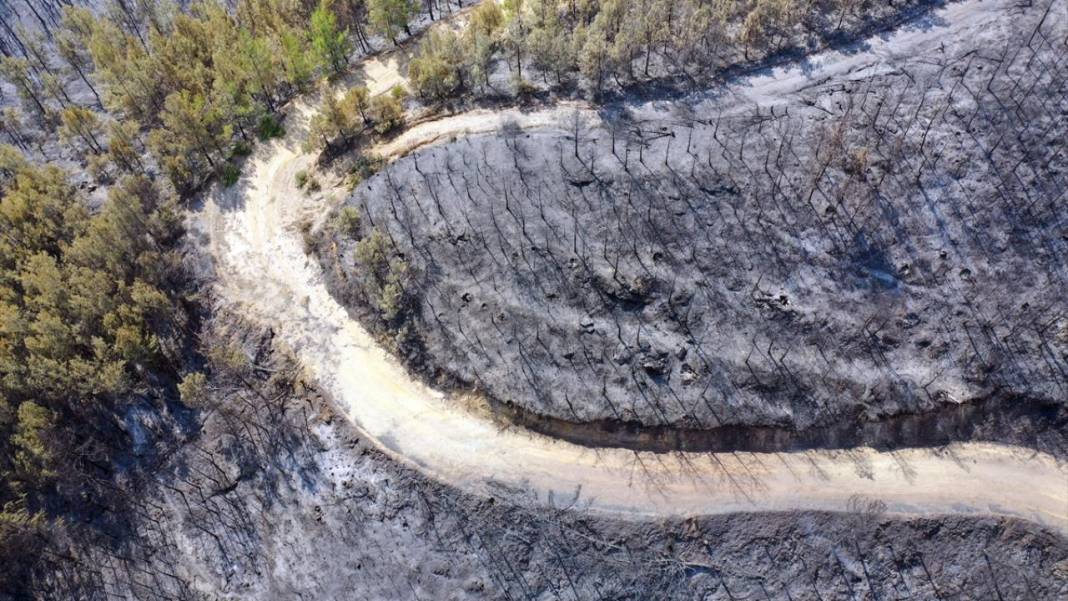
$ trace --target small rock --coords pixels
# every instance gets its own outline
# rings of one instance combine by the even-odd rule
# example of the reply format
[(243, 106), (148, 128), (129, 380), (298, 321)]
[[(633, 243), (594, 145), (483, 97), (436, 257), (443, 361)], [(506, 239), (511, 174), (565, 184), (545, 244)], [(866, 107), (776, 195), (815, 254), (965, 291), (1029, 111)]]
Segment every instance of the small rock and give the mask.
[(656, 376), (662, 375), (666, 373), (668, 369), (668, 361), (666, 353), (659, 353), (655, 355), (646, 355), (642, 360), (641, 365), (646, 373)]
[(473, 578), (467, 581), (466, 581), (463, 587), (465, 591), (470, 592), (480, 592), (484, 591), (485, 587), (484, 583), (479, 579)]
[(593, 320), (587, 318), (580, 321), (579, 325), (582, 332), (589, 334), (593, 334), (595, 324)]
[(684, 385), (688, 385), (696, 381), (697, 377), (696, 373), (691, 366), (687, 363), (683, 363), (680, 369), (681, 373), (681, 380)]

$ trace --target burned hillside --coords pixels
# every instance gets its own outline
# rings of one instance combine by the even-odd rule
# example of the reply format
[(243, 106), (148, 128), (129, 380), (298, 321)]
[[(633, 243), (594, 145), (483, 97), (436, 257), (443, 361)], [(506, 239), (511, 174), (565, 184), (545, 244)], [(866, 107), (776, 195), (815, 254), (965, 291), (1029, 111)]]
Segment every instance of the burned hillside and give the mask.
[[(455, 385), (476, 386), (514, 413), (536, 420), (712, 429), (727, 426), (765, 426), (803, 430), (986, 404), (990, 424), (1008, 407), (1024, 417), (1026, 433), (969, 425), (968, 435), (1023, 443), (1062, 453), (1068, 379), (1068, 306), (1064, 299), (1068, 237), (1065, 218), (1065, 16), (1033, 10), (975, 39), (948, 39), (917, 58), (893, 65), (852, 61), (848, 52), (836, 53), (825, 80), (766, 75), (696, 95), (589, 109), (557, 109), (556, 126), (527, 130), (505, 126), (497, 135), (470, 136), (400, 158), (360, 186), (350, 199), (346, 227), (335, 225), (317, 245), (337, 294), (394, 344), (410, 366)], [(934, 437), (955, 437), (935, 426)]]

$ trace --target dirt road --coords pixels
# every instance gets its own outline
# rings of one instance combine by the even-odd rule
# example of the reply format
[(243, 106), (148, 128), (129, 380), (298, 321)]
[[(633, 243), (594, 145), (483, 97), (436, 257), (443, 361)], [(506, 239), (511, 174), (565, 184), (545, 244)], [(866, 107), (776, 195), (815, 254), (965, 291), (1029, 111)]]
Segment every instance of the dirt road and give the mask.
[[(313, 105), (303, 100), (293, 104), (285, 138), (257, 148), (237, 186), (210, 191), (189, 227), (204, 242), (214, 261), (220, 298), (274, 331), (355, 424), (392, 456), (442, 481), (474, 493), (641, 518), (748, 511), (847, 510), (877, 500), (889, 511), (902, 514), (989, 513), (1022, 517), (1068, 533), (1068, 467), (1049, 456), (1027, 450), (987, 444), (959, 444), (937, 449), (882, 452), (866, 449), (770, 454), (653, 454), (614, 449), (590, 449), (519, 431), (505, 430), (410, 377), (327, 292), (319, 265), (304, 253), (300, 224), (319, 219), (344, 193), (324, 180), (324, 192), (308, 197), (295, 187), (295, 173), (312, 165), (313, 157), (299, 150)], [(923, 27), (910, 27), (869, 41), (865, 48), (848, 54), (825, 52), (808, 59), (803, 66), (786, 67), (730, 85), (729, 92), (741, 103), (776, 104), (788, 93), (830, 76), (845, 77), (859, 70), (889, 68), (884, 59), (897, 55), (929, 52), (948, 36), (980, 35), (1006, 16), (1013, 2), (968, 0), (936, 11)], [(394, 155), (456, 136), (492, 133), (507, 119), (525, 128), (565, 127), (577, 107), (562, 107), (535, 113), (512, 111), (461, 115), (418, 126), (380, 149)], [(388, 56), (376, 60), (365, 81), (380, 93), (398, 80), (384, 71), (400, 66)]]

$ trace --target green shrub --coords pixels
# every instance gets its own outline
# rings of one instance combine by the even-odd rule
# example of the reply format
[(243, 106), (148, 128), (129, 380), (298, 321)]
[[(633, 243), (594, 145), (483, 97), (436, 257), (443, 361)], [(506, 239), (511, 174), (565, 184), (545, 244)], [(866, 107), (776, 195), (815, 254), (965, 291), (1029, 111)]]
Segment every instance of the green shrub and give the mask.
[(350, 170), (350, 175), (349, 184), (353, 189), (363, 181), (377, 173), (382, 168), (384, 161), (381, 157), (370, 155), (359, 155)]
[(308, 180), (307, 185), (307, 191), (310, 193), (314, 192), (318, 192), (321, 188), (321, 184), (317, 179), (313, 177)]
[(271, 115), (264, 115), (260, 120), (257, 130), (258, 138), (264, 141), (273, 138), (281, 137), (285, 134), (285, 130), (278, 120)]
[(390, 270), (385, 283), (380, 290), (377, 305), (385, 321), (392, 322), (401, 317), (405, 310), (408, 300), (406, 288), (406, 280), (408, 276), (408, 264), (402, 260), (396, 259), (390, 262)]
[(381, 230), (374, 227), (369, 234), (356, 244), (356, 260), (363, 276), (363, 286), (368, 297), (374, 304), (383, 319), (388, 322), (403, 321), (411, 300), (409, 290), (413, 279), (410, 265), (400, 256), (392, 256), (393, 252), (388, 236)]
[(220, 178), (225, 187), (229, 187), (235, 184), (240, 177), (240, 169), (235, 165), (231, 163), (225, 163), (221, 170)]
[(242, 141), (235, 144), (231, 154), (232, 157), (243, 157), (248, 156), (252, 151), (252, 147), (247, 143)]
[(296, 184), (299, 189), (303, 189), (308, 181), (308, 175), (306, 171), (300, 170), (295, 174), (295, 178)]
[(377, 96), (372, 99), (368, 111), (370, 119), (374, 124), (374, 130), (380, 134), (384, 134), (404, 124), (404, 116), (401, 98), (405, 93), (402, 88), (395, 87), (391, 94)]
[(208, 385), (206, 376), (200, 372), (190, 372), (184, 376), (178, 385), (178, 389), (182, 402), (191, 407), (201, 407), (208, 398)]
[(359, 241), (356, 246), (356, 260), (363, 268), (364, 272), (378, 279), (384, 278), (391, 251), (389, 238), (378, 228), (376, 227), (371, 230), (370, 234)]
[(355, 207), (349, 206), (345, 206), (339, 212), (336, 220), (336, 224), (339, 231), (351, 238), (355, 239), (359, 232), (361, 217), (359, 210)]
[(462, 76), (465, 60), (460, 37), (450, 30), (432, 30), (420, 45), (417, 56), (410, 61), (408, 75), (413, 88), (418, 96), (432, 102), (438, 102), (458, 92), (463, 84)]

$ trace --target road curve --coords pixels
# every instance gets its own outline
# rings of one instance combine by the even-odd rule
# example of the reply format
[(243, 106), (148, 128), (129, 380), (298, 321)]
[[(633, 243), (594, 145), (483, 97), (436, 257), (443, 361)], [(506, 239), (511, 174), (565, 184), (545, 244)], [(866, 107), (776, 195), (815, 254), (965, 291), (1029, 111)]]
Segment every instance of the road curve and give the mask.
[[(305, 99), (291, 105), (286, 138), (259, 146), (246, 164), (243, 178), (232, 188), (215, 187), (205, 195), (202, 208), (190, 217), (190, 230), (212, 257), (220, 301), (271, 328), (348, 417), (391, 456), (439, 480), (469, 492), (635, 518), (697, 515), (750, 511), (851, 510), (874, 501), (895, 514), (999, 514), (1031, 520), (1068, 535), (1068, 465), (1042, 453), (992, 444), (956, 444), (936, 449), (816, 451), (790, 453), (654, 454), (607, 448), (591, 449), (499, 426), (466, 405), (412, 379), (328, 293), (319, 264), (305, 254), (300, 225), (318, 220), (345, 194), (334, 182), (323, 181), (325, 191), (309, 197), (295, 188), (295, 173), (311, 167), (314, 158), (299, 149), (314, 102)], [(769, 103), (816, 78), (883, 65), (895, 53), (922, 52), (948, 34), (964, 36), (995, 24), (1012, 2), (968, 0), (936, 11), (934, 25), (924, 29), (909, 28), (870, 41), (866, 50), (846, 55), (827, 51), (809, 59), (807, 69), (784, 68), (733, 84), (730, 89), (742, 102)], [(492, 133), (503, 120), (513, 120), (521, 127), (565, 127), (575, 108), (569, 107), (530, 113), (511, 111), (453, 117), (414, 128), (387, 150), (397, 155), (457, 135)], [(381, 74), (383, 61), (375, 61), (378, 76), (364, 78), (379, 93), (378, 79), (394, 84), (394, 78)]]

